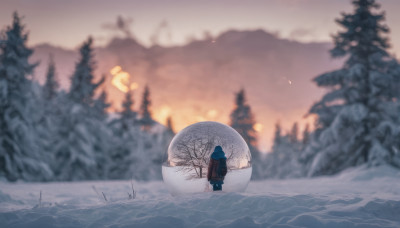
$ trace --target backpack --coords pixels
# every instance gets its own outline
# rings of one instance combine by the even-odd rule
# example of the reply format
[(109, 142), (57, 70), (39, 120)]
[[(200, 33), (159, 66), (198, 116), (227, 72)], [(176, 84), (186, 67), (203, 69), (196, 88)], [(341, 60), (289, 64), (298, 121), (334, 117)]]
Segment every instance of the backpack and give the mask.
[(219, 159), (217, 170), (217, 175), (220, 177), (225, 177), (227, 173), (227, 168), (226, 159), (220, 158), (222, 159)]

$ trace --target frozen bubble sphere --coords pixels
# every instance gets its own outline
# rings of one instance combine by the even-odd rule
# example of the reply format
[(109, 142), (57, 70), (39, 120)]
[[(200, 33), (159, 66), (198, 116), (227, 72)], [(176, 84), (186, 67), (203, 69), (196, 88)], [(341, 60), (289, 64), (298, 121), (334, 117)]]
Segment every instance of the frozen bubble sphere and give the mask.
[(246, 188), (250, 180), (252, 171), (251, 162), (251, 155), (247, 144), (237, 131), (230, 127), (224, 124), (216, 122), (207, 121), (193, 124), (180, 131), (172, 140), (169, 146), (167, 155), (163, 163), (162, 170), (163, 179), (171, 194), (175, 195), (185, 193), (194, 193), (199, 192), (212, 191), (212, 187), (207, 180), (207, 174), (210, 157), (216, 146), (221, 146), (227, 158), (227, 163), (228, 171), (225, 177), (222, 187), (222, 191), (227, 192), (243, 192)]

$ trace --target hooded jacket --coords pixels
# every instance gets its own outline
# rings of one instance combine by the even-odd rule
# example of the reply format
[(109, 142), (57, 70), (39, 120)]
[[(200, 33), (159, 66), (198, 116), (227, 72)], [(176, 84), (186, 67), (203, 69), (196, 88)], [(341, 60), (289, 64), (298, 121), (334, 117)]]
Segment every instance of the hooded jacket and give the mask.
[(226, 165), (226, 157), (224, 152), (223, 151), (221, 146), (216, 146), (215, 149), (210, 158), (210, 162), (209, 163), (207, 176), (208, 180), (214, 183), (223, 183), (224, 177), (225, 176), (219, 176), (218, 173), (218, 167), (222, 159), (223, 160), (224, 160)]

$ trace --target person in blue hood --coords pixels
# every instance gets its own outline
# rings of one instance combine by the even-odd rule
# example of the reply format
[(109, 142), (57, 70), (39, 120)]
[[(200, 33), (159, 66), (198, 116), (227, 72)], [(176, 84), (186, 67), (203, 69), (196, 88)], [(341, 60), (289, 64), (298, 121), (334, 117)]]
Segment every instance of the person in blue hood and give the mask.
[(221, 146), (216, 146), (213, 153), (211, 155), (209, 163), (207, 176), (208, 180), (213, 186), (213, 191), (221, 191), (224, 178), (227, 172), (226, 156)]

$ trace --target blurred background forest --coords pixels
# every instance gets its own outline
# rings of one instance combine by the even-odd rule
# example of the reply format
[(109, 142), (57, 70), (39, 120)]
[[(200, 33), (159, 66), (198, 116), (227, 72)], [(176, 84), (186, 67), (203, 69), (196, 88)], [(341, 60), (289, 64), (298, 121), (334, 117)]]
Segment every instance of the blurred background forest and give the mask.
[(169, 143), (177, 131), (192, 123), (209, 120), (227, 123), (240, 133), (248, 144), (253, 158), (253, 179), (306, 177), (335, 174), (347, 168), (362, 165), (368, 166), (387, 165), (400, 168), (400, 111), (399, 106), (400, 67), (391, 47), (385, 15), (376, 0), (358, 0), (347, 3), (346, 13), (336, 12), (336, 23), (339, 27), (333, 36), (333, 42), (306, 42), (282, 37), (278, 34), (261, 29), (243, 30), (233, 29), (214, 35), (206, 31), (201, 38), (191, 38), (183, 45), (162, 45), (160, 33), (169, 31), (167, 22), (162, 22), (150, 38), (150, 46), (142, 45), (130, 29), (131, 17), (118, 16), (115, 22), (103, 24), (102, 28), (115, 33), (109, 41), (97, 47), (98, 38), (91, 36), (82, 41), (78, 49), (67, 48), (49, 44), (28, 45), (30, 37), (36, 31), (28, 29), (30, 18), (21, 16), (24, 12), (7, 12), (11, 22), (2, 24), (0, 45), (0, 178), (10, 181), (65, 181), (111, 179), (161, 180), (161, 167)]

